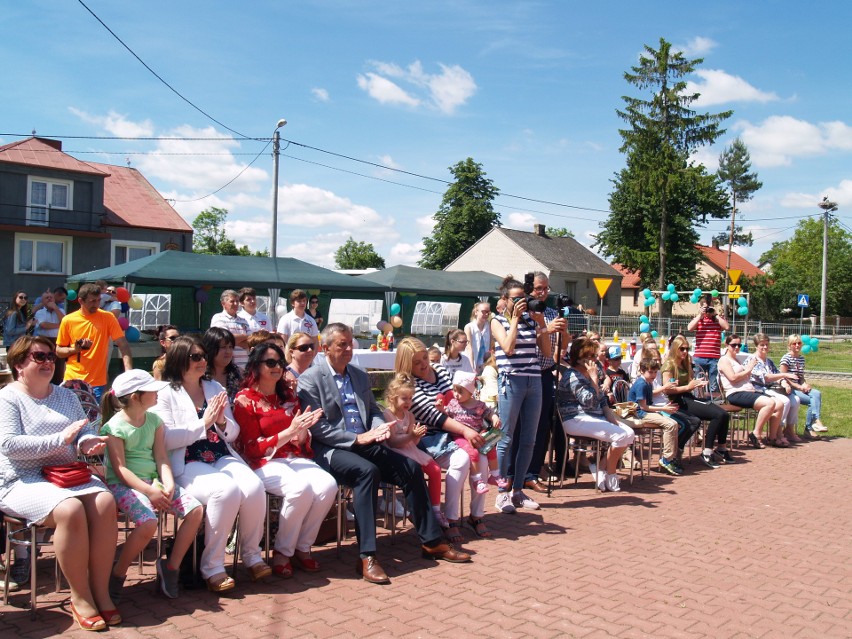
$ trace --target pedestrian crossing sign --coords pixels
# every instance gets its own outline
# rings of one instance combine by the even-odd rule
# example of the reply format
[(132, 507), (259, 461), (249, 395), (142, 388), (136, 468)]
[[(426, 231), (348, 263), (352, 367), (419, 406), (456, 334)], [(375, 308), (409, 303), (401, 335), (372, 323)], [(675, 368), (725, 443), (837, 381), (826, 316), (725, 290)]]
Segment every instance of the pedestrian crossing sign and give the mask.
[(798, 297), (798, 301), (797, 303), (798, 307), (805, 308), (809, 307), (809, 295), (805, 294), (799, 294)]

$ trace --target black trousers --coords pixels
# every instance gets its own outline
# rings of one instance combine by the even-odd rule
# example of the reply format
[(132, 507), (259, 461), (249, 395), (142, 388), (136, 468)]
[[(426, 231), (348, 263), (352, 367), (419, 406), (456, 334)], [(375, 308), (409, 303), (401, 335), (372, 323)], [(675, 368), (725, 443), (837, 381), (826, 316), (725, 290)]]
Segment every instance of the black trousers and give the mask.
[(352, 488), (356, 518), (356, 534), (361, 555), (370, 555), (376, 553), (376, 531), (375, 524), (379, 484), (383, 482), (393, 484), (402, 489), (418, 535), (422, 543), (430, 546), (442, 541), (442, 530), (432, 510), (422, 470), (414, 461), (379, 444), (364, 446), (356, 446), (349, 450), (337, 449), (332, 453), (330, 464), (323, 455), (316, 458), (317, 463), (334, 477), (338, 483)]
[(682, 395), (680, 398), (683, 407), (687, 413), (701, 420), (708, 420), (708, 426), (704, 444), (705, 448), (712, 448), (714, 441), (718, 441), (718, 444), (724, 445), (727, 440), (729, 425), (729, 416), (727, 412), (717, 405), (707, 402), (697, 400), (690, 395)]
[(541, 374), (542, 392), (542, 407), (534, 447), (533, 455), (527, 475), (526, 480), (538, 479), (548, 451), (548, 444), (552, 438), (556, 461), (560, 465), (565, 453), (565, 437), (563, 428), (560, 420), (554, 417), (555, 389), (556, 379), (553, 370), (542, 370)]

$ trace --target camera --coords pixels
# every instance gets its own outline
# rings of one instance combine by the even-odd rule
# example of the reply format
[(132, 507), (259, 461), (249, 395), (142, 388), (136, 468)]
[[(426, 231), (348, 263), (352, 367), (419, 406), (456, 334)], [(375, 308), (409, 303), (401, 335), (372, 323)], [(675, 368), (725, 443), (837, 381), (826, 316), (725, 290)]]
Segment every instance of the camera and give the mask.
[(523, 287), (526, 297), (527, 308), (529, 312), (542, 313), (547, 307), (546, 301), (539, 300), (531, 295), (534, 288), (534, 273), (530, 272), (530, 273), (525, 274)]
[(568, 296), (563, 294), (559, 294), (556, 298), (556, 302), (555, 307), (563, 316), (567, 318), (571, 312), (569, 309), (573, 306), (573, 300)]

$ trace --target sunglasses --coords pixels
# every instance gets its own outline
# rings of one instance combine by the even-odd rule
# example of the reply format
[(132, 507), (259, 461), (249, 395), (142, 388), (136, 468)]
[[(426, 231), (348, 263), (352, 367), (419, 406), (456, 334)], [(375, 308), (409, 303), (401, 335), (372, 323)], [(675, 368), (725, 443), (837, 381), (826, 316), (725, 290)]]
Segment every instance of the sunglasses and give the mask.
[(39, 351), (35, 352), (31, 352), (30, 355), (33, 361), (40, 364), (47, 362), (51, 363), (55, 363), (57, 359), (57, 355), (52, 352), (46, 352)]
[(28, 299), (28, 296), (26, 295), (18, 295), (18, 299), (24, 299), (24, 300)]
[(680, 347), (679, 350), (681, 352), (688, 352), (689, 350), (689, 348), (687, 347)]
[(294, 346), (294, 350), (297, 350), (301, 352), (306, 352), (315, 350), (316, 345), (312, 343), (307, 344), (303, 344)]
[(284, 362), (280, 359), (269, 358), (261, 361), (267, 368), (273, 369), (279, 367), (284, 368)]
[(741, 347), (741, 342), (737, 342), (735, 343), (733, 342), (728, 345), (731, 347)]
[(469, 342), (468, 341), (467, 339), (454, 339), (453, 342), (465, 345)]
[(163, 339), (169, 340), (167, 341), (173, 342), (181, 336), (179, 335), (174, 335), (170, 336), (167, 336)]
[(188, 358), (193, 362), (207, 361), (207, 355), (204, 353), (191, 353)]

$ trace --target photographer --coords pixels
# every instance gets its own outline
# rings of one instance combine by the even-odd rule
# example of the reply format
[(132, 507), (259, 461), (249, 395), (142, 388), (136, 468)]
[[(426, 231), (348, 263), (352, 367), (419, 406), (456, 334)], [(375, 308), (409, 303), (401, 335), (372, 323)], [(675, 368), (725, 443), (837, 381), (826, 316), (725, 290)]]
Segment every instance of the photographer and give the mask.
[(695, 348), (692, 362), (704, 370), (709, 382), (709, 391), (712, 396), (719, 392), (718, 377), (718, 364), (721, 354), (721, 332), (729, 329), (729, 324), (725, 317), (717, 316), (710, 294), (706, 294), (700, 305), (698, 315), (690, 321), (687, 327), (687, 331), (695, 331)]

